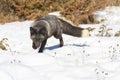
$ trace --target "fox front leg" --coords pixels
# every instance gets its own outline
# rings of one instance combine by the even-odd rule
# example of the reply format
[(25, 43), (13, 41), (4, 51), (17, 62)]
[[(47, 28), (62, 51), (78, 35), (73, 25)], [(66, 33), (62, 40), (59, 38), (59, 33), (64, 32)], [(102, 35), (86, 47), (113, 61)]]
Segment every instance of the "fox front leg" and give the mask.
[(39, 50), (38, 53), (43, 52), (45, 46), (47, 41), (47, 39), (43, 41)]

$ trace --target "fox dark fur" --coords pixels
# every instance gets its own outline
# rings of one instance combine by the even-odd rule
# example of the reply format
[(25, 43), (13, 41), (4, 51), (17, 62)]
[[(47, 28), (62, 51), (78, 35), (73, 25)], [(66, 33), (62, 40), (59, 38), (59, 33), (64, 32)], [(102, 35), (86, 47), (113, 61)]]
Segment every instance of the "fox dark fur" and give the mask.
[(60, 40), (60, 47), (62, 47), (64, 43), (63, 41), (62, 34), (62, 33), (78, 37), (80, 37), (84, 36), (84, 30), (85, 32), (85, 36), (87, 32), (88, 34), (88, 30), (86, 29), (74, 26), (66, 21), (55, 16), (51, 15), (47, 15), (47, 16), (42, 17), (35, 20), (31, 26), (30, 29), (31, 38), (33, 42), (33, 43), (32, 45), (33, 49), (38, 49), (36, 48), (40, 47), (39, 52), (43, 52), (45, 46), (48, 38), (52, 36), (53, 36), (58, 39)]

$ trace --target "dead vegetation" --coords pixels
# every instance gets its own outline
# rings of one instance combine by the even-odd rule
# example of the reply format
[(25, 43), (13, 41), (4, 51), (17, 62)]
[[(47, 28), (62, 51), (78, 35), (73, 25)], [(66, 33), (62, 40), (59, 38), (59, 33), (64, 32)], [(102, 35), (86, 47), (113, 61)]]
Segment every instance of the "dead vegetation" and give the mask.
[(6, 22), (26, 20), (33, 20), (38, 17), (46, 15), (51, 12), (56, 11), (61, 11), (62, 16), (66, 17), (67, 19), (71, 21), (75, 24), (85, 23), (84, 24), (90, 23), (94, 23), (94, 15), (93, 17), (92, 12), (96, 10), (101, 9), (109, 5), (120, 5), (120, 1), (118, 0), (111, 0), (113, 1), (109, 0), (1, 0), (0, 3), (1, 7), (0, 5), (0, 22), (4, 23)]
[(115, 37), (119, 37), (120, 35), (120, 30), (115, 33)]
[(5, 38), (2, 38), (0, 41), (0, 49), (5, 50), (7, 50), (8, 45), (9, 46), (6, 41), (9, 39)]
[(98, 32), (100, 32), (95, 36), (107, 37), (111, 37), (112, 36), (110, 32), (112, 29), (107, 27), (106, 25), (101, 25)]

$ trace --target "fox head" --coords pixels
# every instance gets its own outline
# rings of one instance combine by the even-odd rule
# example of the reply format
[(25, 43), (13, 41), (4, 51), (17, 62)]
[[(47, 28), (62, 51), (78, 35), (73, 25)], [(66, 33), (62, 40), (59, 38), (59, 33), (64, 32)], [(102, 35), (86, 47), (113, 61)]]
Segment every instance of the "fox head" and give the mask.
[(30, 35), (33, 42), (32, 45), (33, 49), (36, 49), (41, 46), (41, 43), (45, 40), (47, 35), (46, 30), (46, 28), (44, 27), (39, 28), (35, 27), (30, 27)]

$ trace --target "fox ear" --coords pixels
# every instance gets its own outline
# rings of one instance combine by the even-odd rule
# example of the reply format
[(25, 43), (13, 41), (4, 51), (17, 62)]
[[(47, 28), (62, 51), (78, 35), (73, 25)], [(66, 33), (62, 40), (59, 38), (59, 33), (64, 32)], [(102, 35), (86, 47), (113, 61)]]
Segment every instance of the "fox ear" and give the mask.
[(32, 27), (30, 27), (30, 32), (31, 34), (35, 33), (36, 30)]

